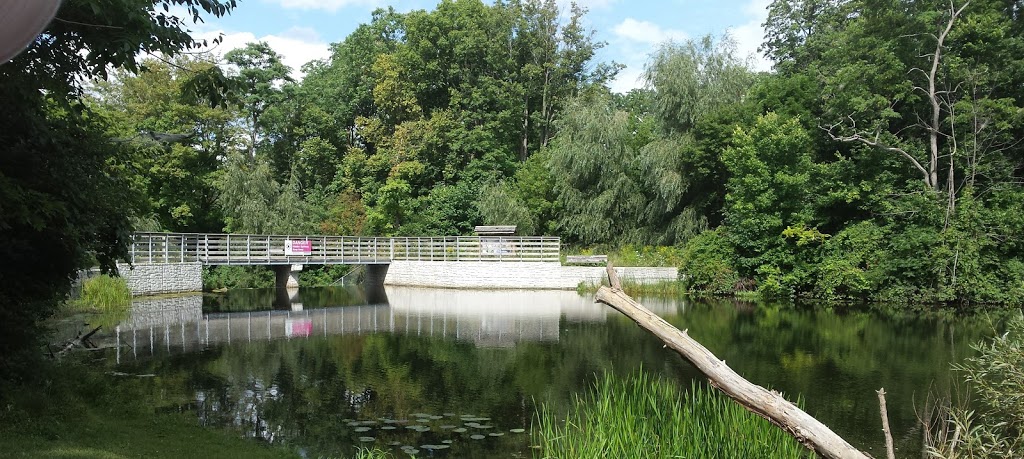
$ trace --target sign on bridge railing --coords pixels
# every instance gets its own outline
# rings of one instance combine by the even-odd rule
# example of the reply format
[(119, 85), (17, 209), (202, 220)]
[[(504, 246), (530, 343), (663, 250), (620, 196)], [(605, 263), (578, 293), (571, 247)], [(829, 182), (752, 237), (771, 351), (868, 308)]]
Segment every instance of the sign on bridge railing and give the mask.
[(308, 240), (295, 240), (289, 239), (285, 241), (285, 255), (290, 256), (308, 256), (312, 254), (312, 241)]

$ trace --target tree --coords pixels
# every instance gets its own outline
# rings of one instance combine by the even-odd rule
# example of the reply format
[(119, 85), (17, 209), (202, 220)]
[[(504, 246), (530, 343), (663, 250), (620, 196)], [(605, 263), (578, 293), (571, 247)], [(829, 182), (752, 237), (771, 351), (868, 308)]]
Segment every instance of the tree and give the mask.
[(289, 75), (290, 69), (281, 62), (281, 58), (266, 42), (248, 43), (245, 47), (229, 51), (225, 56), (225, 60), (239, 69), (234, 77), (237, 97), (245, 113), (244, 120), (249, 137), (247, 148), (250, 157), (255, 159), (260, 142), (266, 137), (266, 127), (263, 116), (269, 108), (283, 99), (283, 93), (279, 86), (292, 80)]
[(221, 231), (223, 224), (215, 203), (216, 195), (215, 174), (235, 142), (237, 131), (233, 124), (236, 114), (232, 111), (194, 98), (188, 85), (197, 76), (216, 66), (203, 57), (182, 57), (167, 62), (154, 59), (145, 60), (145, 70), (135, 76), (124, 70), (115, 73), (115, 78), (109, 81), (97, 81), (87, 101), (90, 108), (110, 122), (110, 135), (129, 153), (122, 173), (131, 181), (135, 191), (146, 198), (147, 205), (143, 212), (152, 216), (159, 229), (177, 232)]
[(27, 51), (0, 67), (0, 102), (5, 108), (0, 116), (0, 190), (4, 207), (0, 215), (0, 236), (5, 242), (0, 255), (16, 269), (0, 273), (0, 328), (0, 352), (5, 356), (0, 363), (0, 381), (31, 377), (30, 364), (38, 354), (33, 346), (41, 337), (38, 320), (48, 315), (67, 294), (76, 271), (97, 261), (106, 269), (112, 269), (115, 258), (125, 253), (133, 197), (124, 195), (127, 188), (113, 172), (120, 150), (103, 134), (106, 129), (80, 102), (81, 82), (106, 76), (109, 69), (139, 70), (142, 52), (170, 54), (200, 45), (187, 32), (184, 21), (165, 12), (171, 5), (182, 5), (197, 20), (201, 14), (226, 15), (234, 6), (234, 0), (132, 1), (99, 2), (90, 0), (65, 3), (53, 21)]

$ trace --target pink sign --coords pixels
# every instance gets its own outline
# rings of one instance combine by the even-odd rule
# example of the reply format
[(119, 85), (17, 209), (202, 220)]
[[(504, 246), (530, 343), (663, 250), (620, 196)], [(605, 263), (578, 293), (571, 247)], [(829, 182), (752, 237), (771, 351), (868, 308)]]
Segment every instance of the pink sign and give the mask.
[(306, 256), (311, 255), (312, 249), (312, 241), (308, 240), (285, 240), (285, 255), (294, 256)]
[(288, 319), (286, 322), (286, 336), (291, 337), (299, 336), (306, 337), (310, 336), (312, 333), (312, 321), (309, 319)]

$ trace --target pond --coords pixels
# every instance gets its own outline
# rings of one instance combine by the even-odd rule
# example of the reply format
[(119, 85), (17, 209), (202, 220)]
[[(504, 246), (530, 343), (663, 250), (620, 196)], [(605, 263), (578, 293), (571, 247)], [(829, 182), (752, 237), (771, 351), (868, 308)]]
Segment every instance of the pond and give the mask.
[[(143, 380), (162, 396), (160, 409), (191, 412), (203, 425), (235, 427), (242, 435), (292, 447), (309, 457), (351, 455), (359, 445), (392, 449), (398, 458), (413, 454), (441, 457), (532, 457), (529, 430), (539, 406), (565, 411), (575, 395), (584, 393), (604, 371), (626, 376), (641, 369), (688, 384), (691, 379), (703, 379), (691, 366), (621, 314), (572, 291), (470, 291), (393, 287), (371, 292), (340, 288), (305, 288), (298, 291), (238, 290), (222, 295), (200, 295), (135, 301), (130, 317), (107, 340), (119, 345), (109, 351), (110, 364), (122, 373), (155, 375)], [(993, 332), (984, 317), (923, 316), (797, 306), (647, 297), (638, 300), (671, 323), (685, 330), (749, 380), (779, 391), (791, 399), (801, 397), (807, 410), (856, 446), (878, 456), (884, 454), (876, 390), (884, 386), (892, 429), (900, 456), (918, 456), (922, 435), (915, 416), (930, 392), (949, 393), (951, 365), (971, 353), (970, 345)]]

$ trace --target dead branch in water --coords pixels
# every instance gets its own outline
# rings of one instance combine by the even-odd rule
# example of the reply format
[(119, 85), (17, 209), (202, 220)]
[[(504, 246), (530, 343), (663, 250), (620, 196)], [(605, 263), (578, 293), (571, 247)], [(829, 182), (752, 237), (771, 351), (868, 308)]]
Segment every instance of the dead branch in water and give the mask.
[(623, 292), (616, 272), (609, 261), (607, 270), (611, 287), (601, 286), (596, 295), (596, 300), (616, 309), (656, 336), (691, 363), (709, 379), (709, 383), (750, 411), (763, 417), (783, 429), (805, 446), (826, 458), (850, 458), (865, 459), (869, 456), (855, 448), (825, 425), (777, 393), (752, 383), (739, 375), (697, 341), (690, 337), (685, 330), (681, 331), (638, 303)]

